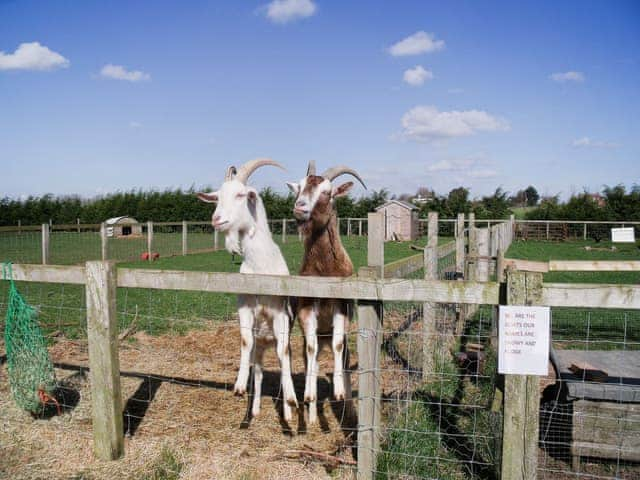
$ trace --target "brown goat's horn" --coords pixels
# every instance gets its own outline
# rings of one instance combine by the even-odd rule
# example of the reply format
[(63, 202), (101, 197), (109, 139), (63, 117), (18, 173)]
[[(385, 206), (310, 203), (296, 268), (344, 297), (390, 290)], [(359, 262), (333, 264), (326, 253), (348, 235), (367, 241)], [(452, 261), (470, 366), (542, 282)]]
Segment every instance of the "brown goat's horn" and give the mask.
[(262, 166), (269, 165), (275, 166), (284, 170), (285, 170), (283, 166), (279, 163), (273, 160), (266, 158), (259, 158), (250, 161), (241, 166), (237, 171), (235, 178), (242, 183), (245, 184), (253, 172)]
[(333, 167), (326, 170), (321, 176), (331, 181), (332, 181), (339, 176), (343, 174), (349, 174), (353, 176), (362, 184), (365, 189), (367, 188), (364, 182), (356, 171), (345, 166), (336, 166), (338, 167)]
[(311, 175), (315, 176), (316, 174), (316, 168), (315, 161), (313, 160), (309, 161), (306, 177), (307, 176), (311, 176)]

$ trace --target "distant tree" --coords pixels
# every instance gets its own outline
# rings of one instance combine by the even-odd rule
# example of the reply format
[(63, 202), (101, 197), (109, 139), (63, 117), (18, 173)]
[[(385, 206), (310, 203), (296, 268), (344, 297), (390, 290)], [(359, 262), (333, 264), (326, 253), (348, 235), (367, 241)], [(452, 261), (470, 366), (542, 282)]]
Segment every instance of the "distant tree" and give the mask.
[(531, 185), (527, 187), (527, 189), (523, 192), (525, 193), (526, 205), (530, 207), (537, 205), (540, 198), (540, 196), (537, 190), (534, 186)]
[(469, 190), (463, 187), (458, 187), (451, 190), (447, 197), (448, 209), (453, 217), (459, 213), (466, 213), (470, 212), (471, 208), (471, 203), (469, 199)]

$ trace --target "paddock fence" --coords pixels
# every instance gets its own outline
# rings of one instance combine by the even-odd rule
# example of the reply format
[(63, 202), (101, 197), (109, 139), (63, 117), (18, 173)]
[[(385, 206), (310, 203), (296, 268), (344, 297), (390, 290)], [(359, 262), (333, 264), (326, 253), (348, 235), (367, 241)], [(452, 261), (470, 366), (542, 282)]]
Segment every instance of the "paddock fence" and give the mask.
[(617, 221), (613, 222), (601, 221), (580, 221), (558, 220), (515, 220), (515, 233), (516, 240), (574, 241), (579, 240), (585, 241), (590, 240), (598, 242), (611, 239), (611, 228), (633, 227), (637, 238), (640, 234), (640, 222), (628, 221)]
[[(102, 460), (133, 456), (160, 439), (204, 440), (224, 455), (215, 459), (227, 468), (265, 473), (274, 458), (284, 458), (288, 466), (321, 460), (332, 466), (337, 477), (442, 479), (637, 478), (640, 472), (637, 461), (639, 383), (634, 357), (640, 349), (640, 286), (543, 282), (546, 271), (598, 269), (638, 269), (637, 262), (531, 262), (503, 258), (511, 239), (509, 222), (482, 229), (463, 217), (456, 218), (456, 239), (441, 244), (438, 216), (429, 215), (425, 249), (400, 262), (384, 263), (383, 218), (373, 213), (368, 220), (367, 263), (354, 278), (285, 277), (228, 273), (119, 268), (111, 261), (91, 261), (83, 266), (13, 265), (13, 279), (38, 312), (60, 382), (59, 398), (64, 414), (58, 417), (52, 404), (42, 413), (47, 422), (30, 418), (12, 404), (4, 365), (0, 366), (0, 405), (5, 445), (30, 445), (37, 440), (39, 461), (23, 462), (33, 471), (45, 472), (55, 462), (71, 476), (94, 462), (83, 446), (92, 441), (94, 455)], [(330, 379), (320, 374), (318, 392), (321, 429), (306, 425), (302, 416), (292, 425), (283, 425), (277, 359), (267, 354), (263, 395), (274, 403), (262, 402), (264, 416), (251, 420), (232, 393), (237, 367), (238, 324), (234, 296), (238, 294), (304, 296), (353, 299), (357, 327), (349, 332), (354, 403), (333, 401)], [(551, 359), (548, 378), (497, 374), (497, 308), (502, 304), (551, 306), (552, 312), (552, 354), (564, 359), (576, 352), (597, 355), (575, 360), (597, 365), (600, 352), (613, 352), (613, 362), (630, 368), (621, 374), (609, 370), (609, 381), (562, 370), (567, 361)], [(299, 400), (304, 385), (300, 331), (292, 331), (294, 383)], [(2, 451), (9, 472), (21, 472), (19, 448), (8, 447)], [(0, 314), (6, 307), (6, 282), (0, 282)], [(236, 453), (246, 447), (265, 451), (254, 458)], [(605, 390), (605, 402), (595, 400), (593, 390)], [(332, 362), (321, 359), (321, 370), (330, 370)], [(271, 451), (263, 445), (279, 438)], [(237, 426), (256, 430), (254, 436)]]

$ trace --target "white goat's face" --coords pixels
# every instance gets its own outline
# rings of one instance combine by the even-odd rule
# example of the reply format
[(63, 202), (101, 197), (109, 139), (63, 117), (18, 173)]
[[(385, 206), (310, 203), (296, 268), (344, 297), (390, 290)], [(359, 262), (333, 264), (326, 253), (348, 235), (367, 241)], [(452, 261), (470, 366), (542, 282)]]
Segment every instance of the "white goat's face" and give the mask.
[(218, 191), (207, 193), (198, 193), (198, 198), (206, 202), (213, 203), (218, 203), (212, 216), (212, 224), (215, 229), (222, 232), (231, 231), (247, 231), (251, 229), (255, 222), (255, 210), (257, 198), (257, 193), (255, 189), (247, 186), (235, 179), (224, 182)]
[(353, 182), (347, 182), (337, 187), (333, 187), (331, 181), (321, 176), (311, 175), (302, 178), (299, 183), (289, 182), (288, 186), (295, 196), (295, 202), (293, 212), (295, 218), (300, 222), (305, 222), (311, 219), (321, 220), (330, 215), (333, 207), (334, 199), (340, 196), (346, 195), (353, 185)]

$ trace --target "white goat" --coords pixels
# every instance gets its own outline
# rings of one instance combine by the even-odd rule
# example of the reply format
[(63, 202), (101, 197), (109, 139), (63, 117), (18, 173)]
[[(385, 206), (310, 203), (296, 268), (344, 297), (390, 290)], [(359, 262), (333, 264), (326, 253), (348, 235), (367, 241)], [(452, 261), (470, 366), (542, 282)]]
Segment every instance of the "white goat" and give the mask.
[[(353, 265), (341, 242), (337, 224), (337, 216), (334, 205), (335, 198), (346, 195), (353, 186), (353, 182), (348, 182), (336, 187), (331, 184), (334, 179), (343, 174), (350, 174), (359, 180), (364, 186), (364, 182), (355, 171), (346, 167), (338, 167), (330, 168), (320, 176), (316, 176), (315, 163), (310, 162), (306, 176), (298, 183), (288, 183), (289, 187), (295, 195), (294, 215), (304, 236), (305, 253), (299, 275), (347, 277), (353, 275)], [(304, 400), (309, 405), (309, 423), (315, 423), (317, 419), (317, 395), (318, 355), (322, 342), (327, 343), (330, 338), (334, 358), (334, 368), (333, 383), (334, 395), (337, 400), (349, 401), (351, 397), (351, 388), (349, 367), (349, 353), (346, 335), (353, 312), (353, 300), (300, 298), (297, 304), (297, 313), (305, 338), (306, 381), (304, 395)]]
[[(206, 202), (218, 202), (212, 217), (212, 223), (215, 229), (226, 233), (225, 246), (228, 252), (244, 256), (239, 273), (289, 275), (289, 270), (279, 248), (273, 241), (262, 201), (255, 189), (246, 185), (249, 176), (258, 168), (265, 165), (282, 166), (271, 159), (255, 159), (238, 168), (229, 167), (224, 182), (217, 192), (198, 193), (198, 198)], [(254, 417), (260, 414), (261, 386), (263, 375), (263, 352), (268, 345), (275, 343), (281, 370), (281, 384), (283, 388), (283, 416), (286, 421), (292, 420), (292, 407), (298, 407), (291, 375), (290, 340), (291, 316), (287, 297), (244, 295), (238, 295), (238, 305), (241, 339), (241, 352), (240, 367), (234, 389), (235, 394), (241, 396), (245, 395), (250, 369), (250, 361), (252, 353), (254, 357), (254, 396), (251, 413)]]

